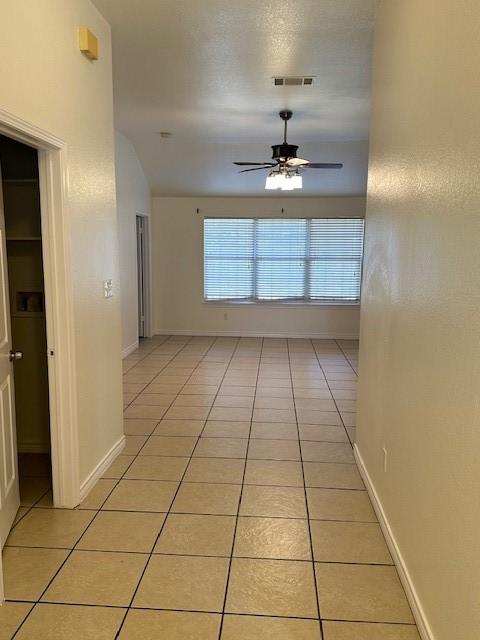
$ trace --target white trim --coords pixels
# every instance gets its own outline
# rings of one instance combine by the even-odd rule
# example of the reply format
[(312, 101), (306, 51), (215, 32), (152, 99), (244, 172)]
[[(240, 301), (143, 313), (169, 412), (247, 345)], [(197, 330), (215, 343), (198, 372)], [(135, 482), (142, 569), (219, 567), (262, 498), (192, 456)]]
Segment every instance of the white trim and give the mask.
[(354, 446), (354, 454), (356, 462), (377, 516), (388, 547), (396, 567), (417, 625), (418, 631), (422, 640), (435, 640), (435, 638), (415, 587), (406, 562), (402, 554), (382, 504), (369, 474), (357, 445), (356, 443)]
[(68, 182), (64, 158), (66, 151), (63, 141), (50, 133), (5, 111), (0, 109), (0, 133), (37, 149), (38, 154), (45, 292), (48, 355), (48, 364), (53, 498), (55, 507), (73, 508), (78, 505), (80, 493), (78, 435), (77, 391), (76, 378), (74, 318), (72, 275), (70, 269), (69, 219), (65, 204)]
[(290, 331), (282, 332), (262, 332), (237, 330), (229, 331), (208, 331), (195, 329), (187, 330), (157, 329), (153, 333), (153, 335), (176, 335), (199, 336), (244, 337), (287, 338), (324, 339), (334, 340), (332, 339), (340, 339), (355, 340), (359, 339), (359, 333), (321, 332), (294, 332)]
[(129, 355), (133, 352), (138, 349), (139, 345), (139, 340), (136, 340), (136, 341), (127, 347), (125, 347), (122, 351), (122, 359), (126, 358)]
[(126, 442), (125, 436), (123, 434), (119, 440), (115, 443), (107, 453), (100, 461), (88, 476), (82, 483), (80, 487), (80, 502), (84, 500), (98, 480), (101, 478), (104, 473), (121, 452), (125, 446)]

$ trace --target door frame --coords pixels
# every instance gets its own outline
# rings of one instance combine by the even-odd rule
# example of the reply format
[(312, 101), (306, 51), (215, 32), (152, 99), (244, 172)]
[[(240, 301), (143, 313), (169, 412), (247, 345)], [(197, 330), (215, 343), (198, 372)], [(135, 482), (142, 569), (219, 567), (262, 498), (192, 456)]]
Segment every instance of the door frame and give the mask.
[(75, 355), (74, 308), (68, 211), (65, 204), (68, 187), (68, 177), (65, 160), (66, 146), (63, 140), (40, 128), (0, 109), (0, 133), (37, 149), (38, 157), (45, 300), (49, 394), (53, 503), (55, 507), (73, 508), (79, 504), (80, 494), (77, 396)]
[[(136, 211), (135, 218), (135, 229), (136, 245), (138, 248), (138, 231), (137, 218), (142, 218), (143, 222), (143, 234), (144, 240), (143, 245), (144, 249), (143, 262), (143, 281), (144, 285), (143, 290), (144, 311), (145, 315), (144, 322), (144, 337), (152, 337), (152, 304), (151, 306), (152, 294), (151, 265), (151, 247), (150, 224), (150, 215)], [(137, 270), (139, 265), (138, 254), (137, 250)], [(140, 293), (137, 289), (137, 301)], [(137, 284), (138, 282), (138, 270), (137, 272)], [(140, 333), (139, 327), (137, 333)]]

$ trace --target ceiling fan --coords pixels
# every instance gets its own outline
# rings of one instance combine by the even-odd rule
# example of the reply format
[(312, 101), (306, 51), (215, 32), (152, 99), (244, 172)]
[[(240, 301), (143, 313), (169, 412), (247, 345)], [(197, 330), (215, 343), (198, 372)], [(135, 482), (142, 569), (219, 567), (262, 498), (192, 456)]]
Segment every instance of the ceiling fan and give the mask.
[(314, 168), (315, 169), (342, 169), (343, 163), (314, 163), (304, 159), (297, 157), (298, 146), (287, 143), (287, 125), (288, 121), (293, 115), (292, 111), (287, 110), (283, 110), (278, 114), (284, 123), (284, 139), (282, 143), (277, 145), (272, 146), (272, 158), (273, 162), (233, 162), (238, 166), (247, 166), (251, 168), (241, 170), (239, 173), (262, 170), (269, 170), (269, 175), (267, 176), (265, 189), (275, 189), (290, 190), (302, 188), (302, 177), (298, 169)]

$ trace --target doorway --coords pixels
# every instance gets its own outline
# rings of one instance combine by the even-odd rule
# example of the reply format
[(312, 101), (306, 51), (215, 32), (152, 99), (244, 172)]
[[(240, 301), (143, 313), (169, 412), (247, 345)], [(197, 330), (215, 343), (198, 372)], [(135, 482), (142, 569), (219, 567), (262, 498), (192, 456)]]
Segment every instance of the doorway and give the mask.
[[(52, 482), (49, 391), (42, 234), (38, 153), (36, 149), (0, 135), (0, 212), (3, 235), (1, 248), (5, 313), (5, 334), (7, 338), (9, 366), (3, 367), (0, 384), (4, 390), (3, 397), (2, 431), (9, 434), (9, 451), (4, 451), (4, 464), (17, 469), (21, 507), (25, 510), (44, 499), (51, 500), (50, 492)], [(11, 518), (15, 516), (16, 492), (13, 488), (3, 496), (9, 514), (3, 514), (1, 537), (5, 540)]]
[(136, 219), (137, 260), (137, 279), (138, 301), (138, 335), (139, 339), (150, 337), (150, 297), (149, 266), (149, 221), (148, 216), (137, 214)]

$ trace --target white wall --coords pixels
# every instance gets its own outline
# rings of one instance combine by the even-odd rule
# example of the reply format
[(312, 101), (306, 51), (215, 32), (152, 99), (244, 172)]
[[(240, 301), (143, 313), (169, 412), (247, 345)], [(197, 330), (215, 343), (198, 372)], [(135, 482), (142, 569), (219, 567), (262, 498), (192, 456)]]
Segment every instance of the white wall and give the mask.
[(124, 135), (117, 131), (115, 137), (116, 190), (120, 260), (121, 318), (122, 316), (122, 350), (124, 355), (138, 344), (138, 313), (137, 256), (136, 233), (136, 214), (150, 215), (150, 189), (132, 143)]
[[(16, 0), (2, 0), (0, 26), (0, 107), (17, 116), (65, 140), (68, 182), (65, 189), (65, 210), (71, 234), (72, 270), (74, 285), (74, 301), (79, 423), (80, 477), (83, 481), (122, 434), (121, 371), (121, 341), (117, 227), (115, 195), (114, 150), (110, 28), (89, 0), (38, 0), (34, 2), (20, 2)], [(77, 27), (87, 25), (99, 38), (100, 58), (97, 62), (90, 61), (78, 50)], [(110, 300), (103, 297), (103, 280), (113, 278), (115, 294)]]
[(195, 334), (266, 335), (324, 337), (358, 337), (359, 306), (279, 305), (248, 305), (203, 303), (203, 218), (211, 216), (248, 217), (326, 217), (330, 216), (363, 217), (365, 209), (365, 197), (283, 198), (156, 198), (152, 199), (152, 222), (154, 321), (155, 333), (180, 333)]
[[(363, 294), (361, 319), (358, 447), (380, 499), (435, 640), (477, 640), (480, 636), (480, 284), (480, 200), (479, 39), (480, 7), (477, 0), (383, 0), (378, 16), (374, 65), (373, 106)], [(387, 473), (383, 472), (383, 446), (388, 450)]]

